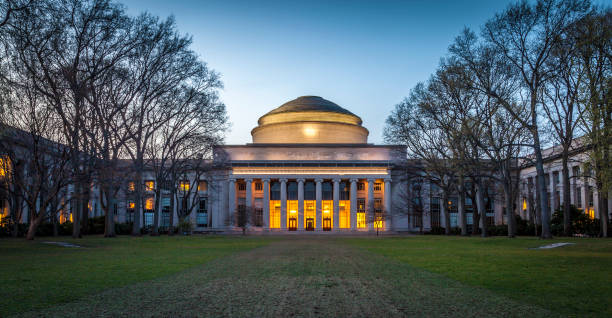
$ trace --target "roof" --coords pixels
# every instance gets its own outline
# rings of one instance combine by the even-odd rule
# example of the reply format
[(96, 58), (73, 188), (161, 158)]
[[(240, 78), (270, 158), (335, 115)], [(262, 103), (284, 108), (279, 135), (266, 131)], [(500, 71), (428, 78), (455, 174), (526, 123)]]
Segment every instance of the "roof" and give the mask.
[(330, 112), (344, 114), (348, 115), (357, 116), (351, 112), (328, 100), (325, 99), (318, 96), (301, 96), (284, 104), (279, 107), (274, 109), (263, 116), (274, 114), (294, 112)]

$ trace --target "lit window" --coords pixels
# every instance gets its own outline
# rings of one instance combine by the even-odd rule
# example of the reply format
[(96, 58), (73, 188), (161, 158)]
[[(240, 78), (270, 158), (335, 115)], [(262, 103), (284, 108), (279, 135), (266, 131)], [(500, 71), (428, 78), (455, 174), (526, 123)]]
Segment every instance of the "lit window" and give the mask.
[(199, 181), (198, 184), (198, 190), (199, 192), (203, 192), (207, 191), (207, 182), (205, 181)]
[(382, 184), (380, 183), (375, 183), (374, 186), (374, 191), (379, 192), (382, 190)]
[(525, 198), (523, 198), (523, 205), (522, 209), (525, 210), (527, 210), (527, 202)]
[(0, 177), (5, 177), (10, 170), (10, 159), (7, 157), (0, 157)]
[(154, 191), (155, 186), (155, 182), (151, 180), (146, 180), (144, 184), (145, 184), (145, 191)]
[(131, 181), (128, 184), (128, 191), (132, 191), (131, 192), (135, 191), (135, 182)]
[(154, 208), (154, 198), (150, 197), (151, 198), (147, 198), (145, 202), (145, 210), (153, 210)]
[(189, 191), (190, 187), (190, 183), (187, 181), (180, 181), (179, 184), (179, 190), (185, 192)]
[(364, 228), (366, 227), (365, 214), (366, 213), (358, 212), (357, 215), (357, 228)]

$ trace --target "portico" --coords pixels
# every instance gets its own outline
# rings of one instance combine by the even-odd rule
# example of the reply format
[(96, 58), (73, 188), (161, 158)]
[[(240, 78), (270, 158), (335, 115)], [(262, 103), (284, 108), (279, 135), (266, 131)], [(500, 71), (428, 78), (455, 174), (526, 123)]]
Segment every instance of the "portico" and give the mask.
[(347, 110), (331, 102), (316, 96), (303, 96), (287, 103), (267, 113), (258, 120), (259, 125), (252, 130), (253, 143), (242, 145), (225, 145), (214, 148), (214, 160), (221, 166), (227, 167), (227, 182), (222, 188), (228, 189), (220, 195), (226, 203), (225, 217), (228, 230), (236, 230), (246, 224), (237, 220), (248, 219), (249, 230), (268, 232), (348, 232), (392, 229), (393, 225), (391, 205), (393, 182), (402, 183), (402, 172), (394, 167), (406, 157), (405, 147), (367, 144), (368, 131), (361, 124), (361, 119)]
[[(261, 219), (261, 223), (254, 222), (253, 226), (272, 231), (353, 231), (358, 230), (365, 231), (378, 226), (384, 231), (390, 222), (382, 219), (377, 223), (375, 222), (376, 214), (380, 215), (385, 211), (390, 209), (391, 179), (388, 174), (366, 175), (323, 175), (314, 177), (298, 175), (277, 175), (271, 174), (247, 175), (233, 174), (228, 181), (230, 213), (244, 213), (245, 209), (255, 215), (254, 220)], [(230, 214), (230, 221), (236, 218)]]

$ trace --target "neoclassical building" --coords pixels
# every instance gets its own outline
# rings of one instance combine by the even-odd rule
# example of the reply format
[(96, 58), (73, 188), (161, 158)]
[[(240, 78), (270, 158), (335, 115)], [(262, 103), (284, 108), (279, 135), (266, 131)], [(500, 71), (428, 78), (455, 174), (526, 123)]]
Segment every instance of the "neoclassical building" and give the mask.
[[(256, 231), (343, 232), (394, 229), (401, 227), (399, 221), (390, 217), (393, 199), (399, 191), (402, 171), (394, 168), (406, 157), (405, 148), (400, 146), (368, 144), (367, 140), (369, 132), (362, 124), (361, 118), (336, 104), (317, 96), (304, 96), (288, 102), (260, 117), (257, 126), (251, 131), (253, 142), (245, 145), (221, 145), (214, 148), (214, 160), (227, 168), (218, 173), (212, 185), (220, 196), (211, 200), (212, 227), (232, 229), (238, 222), (239, 216), (248, 215), (250, 230)], [(402, 228), (407, 231), (407, 223)]]

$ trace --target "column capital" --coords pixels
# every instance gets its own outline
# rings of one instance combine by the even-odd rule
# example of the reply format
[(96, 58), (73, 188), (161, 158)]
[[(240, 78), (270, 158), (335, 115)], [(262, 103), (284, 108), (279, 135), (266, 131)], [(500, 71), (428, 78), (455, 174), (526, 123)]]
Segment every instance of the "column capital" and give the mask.
[(282, 183), (285, 183), (289, 180), (285, 178), (282, 178), (278, 180)]
[(248, 178), (243, 180), (246, 182), (252, 183), (253, 181), (253, 179), (252, 178)]
[(350, 182), (353, 183), (353, 182), (357, 182), (360, 180), (357, 178), (350, 178)]
[(264, 182), (268, 182), (269, 183), (270, 182), (270, 178), (262, 178), (261, 181)]
[(339, 178), (334, 178), (332, 180), (334, 183), (338, 183), (342, 180)]
[(373, 182), (371, 183), (375, 182), (376, 179), (374, 178), (367, 178), (367, 181), (368, 183)]
[(385, 184), (387, 182), (391, 182), (392, 180), (390, 177), (389, 178), (385, 178), (384, 180)]
[(299, 183), (304, 183), (305, 181), (305, 179), (303, 178), (298, 178), (297, 181)]
[(229, 178), (228, 181), (231, 182), (236, 182), (236, 178)]
[(316, 183), (320, 183), (324, 181), (323, 180), (322, 178), (316, 178), (315, 181)]

